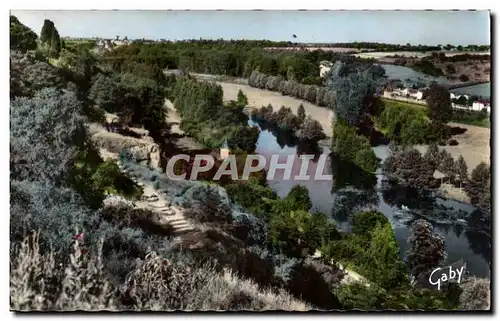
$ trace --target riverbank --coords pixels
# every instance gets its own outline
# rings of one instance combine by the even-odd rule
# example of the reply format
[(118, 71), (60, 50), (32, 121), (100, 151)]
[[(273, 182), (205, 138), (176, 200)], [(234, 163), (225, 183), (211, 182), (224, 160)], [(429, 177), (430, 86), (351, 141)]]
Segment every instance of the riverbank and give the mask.
[[(251, 87), (248, 85), (217, 81), (224, 91), (224, 100), (236, 100), (238, 91), (242, 90), (248, 98), (250, 108), (259, 108), (270, 103), (276, 109), (283, 105), (291, 108), (295, 114), (299, 105), (303, 104), (306, 114), (319, 121), (329, 139), (319, 142), (319, 145), (323, 147), (329, 147), (333, 129), (332, 122), (328, 120), (331, 116), (330, 111), (326, 108), (317, 106), (302, 100), (282, 95), (278, 93)], [(440, 147), (447, 150), (454, 158), (458, 158), (461, 154), (464, 158), (470, 171), (483, 161), (490, 165), (490, 130), (486, 128), (469, 125), (453, 123), (449, 123), (450, 126), (464, 128), (465, 132), (461, 134), (452, 136), (460, 143), (455, 146), (448, 146)], [(426, 151), (428, 145), (421, 145), (416, 147), (422, 152)], [(424, 108), (426, 106), (415, 104), (411, 105)]]
[(460, 88), (467, 87), (477, 85), (490, 83), (490, 80), (486, 80), (482, 81), (471, 81), (459, 83), (451, 84), (445, 86), (449, 89), (448, 90), (458, 89)]

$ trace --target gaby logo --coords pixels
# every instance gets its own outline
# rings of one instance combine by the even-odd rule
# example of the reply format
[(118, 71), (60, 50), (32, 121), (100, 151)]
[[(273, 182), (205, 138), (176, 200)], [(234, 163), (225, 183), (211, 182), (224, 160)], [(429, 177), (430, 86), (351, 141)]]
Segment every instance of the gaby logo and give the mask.
[(436, 268), (436, 269), (432, 271), (431, 275), (429, 276), (429, 280), (430, 284), (435, 285), (437, 285), (437, 289), (440, 290), (441, 286), (441, 284), (455, 279), (458, 278), (457, 281), (459, 284), (461, 281), (462, 274), (464, 271), (464, 266), (463, 266), (459, 269), (453, 269), (450, 265), (448, 269), (448, 270), (441, 268)]

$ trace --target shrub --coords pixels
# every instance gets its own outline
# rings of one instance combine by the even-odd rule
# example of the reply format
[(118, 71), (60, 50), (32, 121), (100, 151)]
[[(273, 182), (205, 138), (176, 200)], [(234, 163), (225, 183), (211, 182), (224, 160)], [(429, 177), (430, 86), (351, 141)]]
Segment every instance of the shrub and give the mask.
[(461, 285), (463, 291), (460, 297), (460, 308), (466, 310), (489, 310), (491, 305), (491, 294), (490, 281), (487, 279), (471, 279)]
[(462, 73), (459, 77), (459, 79), (461, 82), (465, 82), (469, 81), (469, 77), (467, 75), (463, 74)]
[(39, 245), (39, 234), (35, 233), (30, 237), (25, 238), (19, 246), (14, 248), (11, 257), (11, 273), (10, 286), (11, 308), (18, 311), (48, 311), (105, 310), (118, 310), (120, 306), (117, 297), (117, 292), (113, 285), (108, 282), (103, 266), (101, 251), (87, 251), (79, 241), (75, 241), (69, 262), (63, 265), (59, 263), (54, 252), (42, 254)]

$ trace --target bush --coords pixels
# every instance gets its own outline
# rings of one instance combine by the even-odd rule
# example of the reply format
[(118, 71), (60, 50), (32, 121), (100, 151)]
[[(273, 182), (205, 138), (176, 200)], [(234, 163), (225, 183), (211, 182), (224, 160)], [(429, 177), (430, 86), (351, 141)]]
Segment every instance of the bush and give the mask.
[(462, 73), (459, 77), (459, 79), (461, 82), (465, 82), (469, 81), (469, 77), (467, 75), (463, 74)]
[(116, 310), (120, 309), (116, 288), (108, 281), (103, 266), (101, 251), (87, 251), (79, 241), (75, 241), (69, 262), (63, 265), (59, 263), (54, 252), (43, 254), (39, 247), (39, 234), (35, 234), (30, 237), (25, 238), (19, 246), (14, 248), (11, 258), (11, 273), (10, 286), (11, 308), (18, 311), (61, 311)]
[(461, 287), (463, 290), (460, 297), (460, 308), (464, 310), (472, 310), (476, 311), (481, 310), (489, 310), (491, 306), (491, 295), (490, 280), (486, 279), (474, 279), (461, 284)]
[(99, 249), (86, 249), (76, 240), (68, 264), (57, 264), (55, 252), (43, 254), (39, 252), (37, 233), (13, 249), (14, 256), (11, 262), (11, 278), (10, 282), (11, 308), (17, 311), (53, 311), (138, 310), (142, 311), (189, 310), (274, 310), (305, 311), (311, 309), (310, 305), (295, 299), (285, 291), (261, 290), (253, 281), (241, 279), (228, 270), (217, 271), (212, 263), (201, 265), (188, 256), (175, 254), (165, 257), (151, 251), (144, 259), (137, 259), (131, 272), (123, 283), (114, 283), (106, 272), (105, 267), (106, 260)]

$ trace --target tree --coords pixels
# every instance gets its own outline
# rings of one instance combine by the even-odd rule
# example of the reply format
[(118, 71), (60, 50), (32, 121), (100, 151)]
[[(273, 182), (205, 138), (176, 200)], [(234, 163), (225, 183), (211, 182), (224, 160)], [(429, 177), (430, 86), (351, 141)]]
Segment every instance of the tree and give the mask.
[(47, 63), (43, 62), (37, 62), (29, 65), (25, 68), (23, 77), (28, 84), (31, 91), (30, 95), (44, 88), (53, 88), (62, 89), (67, 84), (65, 80), (62, 76), (57, 68)]
[(375, 172), (377, 165), (377, 160), (373, 150), (367, 138), (363, 136), (357, 135), (355, 128), (339, 120), (334, 125), (331, 149), (339, 158), (353, 163), (363, 170), (369, 172)]
[(238, 106), (244, 107), (248, 105), (248, 100), (246, 96), (241, 89), (238, 92), (237, 98), (237, 102)]
[(36, 41), (38, 37), (35, 32), (23, 24), (19, 22), (18, 18), (10, 14), (10, 49), (19, 51), (23, 53), (29, 50), (34, 50), (38, 47)]
[[(378, 80), (384, 75), (379, 70), (377, 66), (370, 64), (357, 69), (349, 65), (344, 64), (338, 61), (332, 69), (332, 73), (328, 82), (332, 88), (336, 92), (335, 97), (335, 111), (338, 119), (342, 119), (350, 125), (354, 126), (358, 125), (361, 114), (367, 110), (373, 101), (373, 97), (378, 85)], [(349, 68), (354, 68), (355, 72), (346, 72)]]
[(297, 138), (300, 140), (305, 140), (313, 142), (317, 142), (318, 141), (327, 138), (323, 131), (323, 129), (321, 125), (318, 121), (313, 119), (309, 116), (302, 124), (296, 134)]
[(99, 73), (92, 81), (91, 87), (89, 91), (89, 98), (95, 102), (99, 107), (111, 113), (119, 112), (123, 107), (123, 99), (125, 96), (125, 90), (121, 86), (119, 80), (111, 76), (107, 76), (101, 73)]
[(412, 275), (419, 279), (423, 278), (427, 279), (430, 272), (442, 263), (446, 256), (444, 238), (440, 235), (433, 232), (433, 228), (431, 224), (425, 220), (419, 219), (412, 224), (412, 230), (411, 235), (408, 240), (411, 244), (411, 248), (407, 256)]
[(369, 237), (377, 225), (378, 224), (384, 225), (389, 224), (389, 220), (387, 218), (383, 213), (376, 211), (368, 211), (364, 212), (360, 212), (354, 215), (352, 222), (352, 232), (356, 234), (363, 235)]
[(490, 179), (491, 175), (490, 168), (486, 163), (482, 162), (472, 170), (470, 178), (465, 190), (470, 198), (472, 204), (477, 206), (486, 211), (490, 211), (491, 207), (491, 183)]
[(259, 135), (259, 128), (252, 126), (253, 127), (244, 126), (239, 129), (235, 131), (235, 132), (228, 141), (228, 144), (231, 149), (239, 149), (246, 152), (251, 153), (255, 151)]
[(45, 19), (41, 31), (40, 36), (40, 40), (42, 43), (46, 43), (52, 40), (53, 30), (54, 32), (55, 27), (54, 23), (50, 20), (49, 19)]
[(447, 175), (449, 179), (450, 178), (455, 179), (456, 174), (455, 167), (455, 163), (453, 158), (450, 153), (448, 153), (444, 148), (440, 154), (440, 159), (441, 161), (439, 167), (438, 165), (438, 170)]
[(468, 175), (468, 168), (466, 163), (462, 155), (461, 154), (457, 160), (456, 159), (455, 166), (455, 170), (458, 176), (458, 180), (461, 187), (462, 187), (467, 184), (469, 176)]
[(476, 311), (481, 310), (489, 310), (491, 305), (491, 297), (490, 280), (486, 279), (475, 278), (464, 283), (461, 286), (463, 290), (460, 297), (460, 308), (464, 310), (472, 310)]
[(437, 170), (441, 162), (440, 154), (438, 145), (434, 142), (430, 143), (428, 148), (425, 154), (424, 155), (424, 159), (427, 164), (428, 164), (434, 174), (435, 169), (436, 170)]
[(414, 188), (420, 191), (424, 191), (435, 186), (435, 180), (433, 176), (434, 172), (432, 169), (424, 159), (419, 151), (413, 148), (411, 149), (403, 150), (389, 156), (384, 163), (384, 167), (389, 177), (399, 182), (400, 184)]
[(308, 211), (312, 205), (307, 187), (303, 186), (297, 184), (293, 186), (285, 198), (283, 199), (285, 202), (289, 202), (292, 210), (299, 210)]
[(45, 19), (42, 28), (40, 38), (41, 43), (45, 46), (49, 57), (58, 57), (61, 50), (61, 43), (60, 36), (54, 24), (51, 20)]
[(297, 111), (297, 115), (299, 119), (300, 123), (303, 123), (306, 117), (304, 105), (303, 107), (303, 104), (300, 104)]
[(271, 243), (281, 249), (284, 253), (293, 257), (300, 257), (305, 249), (309, 248), (308, 243), (299, 240), (304, 240), (306, 228), (310, 219), (311, 213), (301, 210), (290, 212), (282, 212), (272, 216), (269, 225), (268, 235)]
[(439, 138), (443, 138), (442, 128), (443, 128), (445, 124), (451, 120), (453, 110), (452, 109), (450, 95), (447, 89), (443, 86), (435, 84), (431, 84), (429, 90), (427, 99), (426, 99), (429, 111), (429, 115), (434, 125), (437, 132)]
[(369, 264), (370, 268), (365, 269), (371, 272), (366, 277), (382, 286), (383, 288), (392, 289), (403, 284), (407, 281), (407, 274), (406, 267), (399, 254), (399, 247), (395, 237), (394, 232), (391, 226), (388, 222), (384, 223), (377, 222), (371, 233), (371, 238), (368, 250)]

